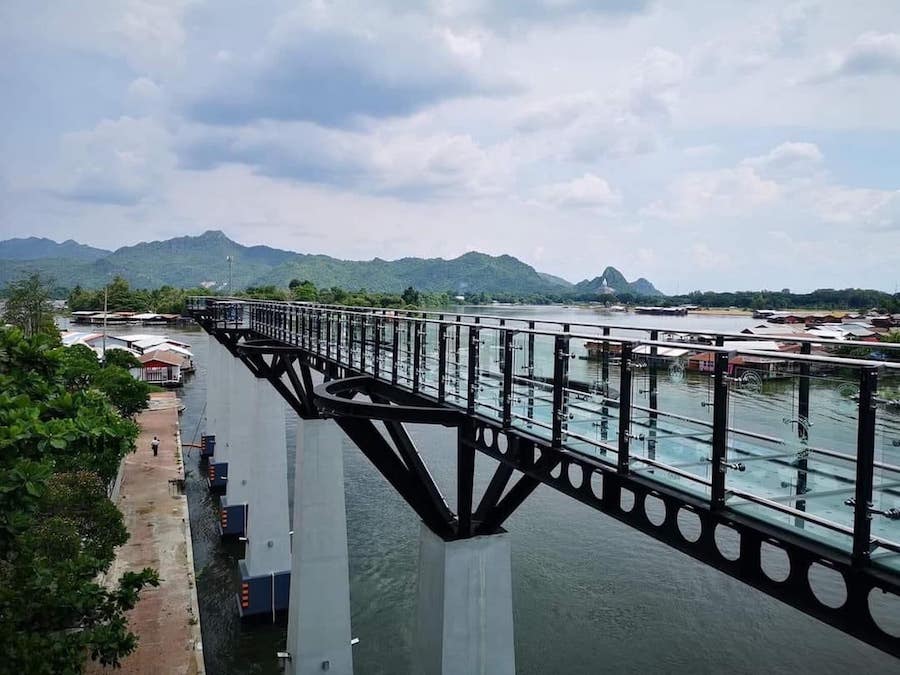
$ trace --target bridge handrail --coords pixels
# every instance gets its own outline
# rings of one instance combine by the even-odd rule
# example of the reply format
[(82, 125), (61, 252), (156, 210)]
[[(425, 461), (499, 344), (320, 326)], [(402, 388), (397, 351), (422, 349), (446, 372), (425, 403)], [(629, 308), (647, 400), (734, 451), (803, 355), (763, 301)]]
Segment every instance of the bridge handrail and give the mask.
[[(534, 328), (503, 325), (490, 325), (477, 322), (469, 323), (444, 319), (433, 319), (416, 316), (395, 317), (390, 314), (381, 314), (386, 320), (395, 318), (414, 323), (467, 327), (492, 330), (506, 330), (516, 334), (527, 334), (552, 337), (560, 335), (578, 340), (602, 342), (624, 345), (687, 349), (691, 351), (775, 358), (787, 361), (814, 363), (851, 367), (873, 367), (900, 371), (900, 362), (894, 362), (853, 357), (796, 353), (781, 351), (771, 351), (729, 347), (726, 340), (722, 345), (702, 343), (634, 338), (627, 336), (600, 335), (573, 331), (551, 331)], [(878, 343), (843, 340), (839, 341), (810, 338), (797, 338), (778, 336), (757, 336), (733, 333), (690, 331), (673, 331), (660, 328), (628, 327), (632, 331), (689, 334), (754, 341), (776, 342), (788, 344), (804, 344), (834, 347), (861, 347), (873, 350), (900, 350), (900, 343)], [(325, 305), (292, 301), (252, 300), (211, 296), (191, 296), (191, 300), (208, 300), (218, 304), (236, 304), (240, 306), (258, 306), (275, 308), (289, 306), (354, 316), (368, 317), (375, 316), (366, 308)], [(592, 324), (534, 321), (536, 323), (549, 323), (553, 325), (605, 328), (617, 328), (606, 324)], [(454, 316), (476, 319), (485, 318), (481, 315), (455, 314)], [(528, 319), (502, 317), (505, 321), (534, 322)], [(415, 315), (422, 312), (401, 309)]]

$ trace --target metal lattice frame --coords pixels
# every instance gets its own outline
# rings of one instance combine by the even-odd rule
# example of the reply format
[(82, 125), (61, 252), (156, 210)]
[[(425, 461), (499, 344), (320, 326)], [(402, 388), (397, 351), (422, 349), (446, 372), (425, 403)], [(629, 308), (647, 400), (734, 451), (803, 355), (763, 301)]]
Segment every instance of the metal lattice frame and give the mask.
[[(618, 462), (616, 467), (562, 447), (562, 422), (555, 416), (550, 440), (510, 427), (508, 404), (503, 407), (501, 422), (477, 415), (471, 387), (466, 411), (442, 406), (444, 387), (439, 387), (437, 404), (421, 393), (415, 362), (411, 391), (398, 386), (397, 358), (393, 360), (388, 382), (361, 372), (365, 365), (340, 358), (342, 322), (323, 322), (320, 316), (304, 317), (303, 345), (287, 343), (288, 331), (275, 325), (274, 335), (263, 335), (200, 311), (194, 313), (201, 325), (257, 376), (268, 379), (300, 416), (331, 416), (433, 532), (448, 540), (496, 533), (539, 484), (547, 485), (761, 591), (886, 652), (900, 658), (900, 638), (888, 634), (874, 621), (869, 606), (869, 594), (883, 591), (900, 596), (898, 577), (869, 563), (871, 476), (857, 476), (853, 552), (847, 552), (725, 507), (727, 353), (716, 353), (713, 386), (714, 406), (712, 462), (724, 470), (712, 473), (711, 499), (704, 500), (629, 470), (628, 433), (630, 406), (620, 406)], [(458, 429), (457, 515), (449, 508), (404, 427), (404, 422), (439, 424)], [(878, 379), (874, 368), (861, 369), (858, 467), (871, 462), (874, 445), (872, 399)], [(817, 598), (809, 579), (814, 564), (834, 569), (843, 581), (847, 597), (839, 607), (830, 607)], [(477, 506), (473, 508), (474, 452), (481, 452), (499, 463)], [(762, 562), (763, 544), (784, 550), (791, 568), (782, 582), (766, 576)], [(554, 406), (557, 410), (568, 360), (568, 336), (555, 337)], [(622, 344), (620, 400), (628, 400), (630, 345)], [(737, 555), (716, 543), (716, 533), (722, 528), (739, 536)], [(470, 371), (478, 361), (478, 328), (469, 326)], [(678, 524), (682, 513), (690, 514), (697, 522), (696, 535)], [(441, 325), (441, 373), (446, 365), (445, 337), (451, 326)], [(511, 331), (504, 331), (502, 349), (507, 360), (511, 359)], [(418, 357), (421, 331), (406, 331)], [(323, 372), (326, 383), (313, 388), (310, 370)], [(390, 443), (372, 420), (384, 420)], [(398, 331), (393, 330), (393, 353), (398, 354)], [(352, 351), (353, 321), (345, 337)], [(504, 377), (505, 402), (509, 400), (509, 378)], [(381, 340), (375, 340), (376, 373)], [(521, 476), (509, 487), (516, 471)]]

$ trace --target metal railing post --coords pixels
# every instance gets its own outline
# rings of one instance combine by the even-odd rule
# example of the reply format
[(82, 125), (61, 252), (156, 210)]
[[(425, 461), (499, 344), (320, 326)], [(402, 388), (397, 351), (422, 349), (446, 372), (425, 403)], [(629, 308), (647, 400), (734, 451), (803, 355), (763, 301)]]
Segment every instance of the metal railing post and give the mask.
[(422, 325), (417, 321), (413, 324), (414, 330), (413, 365), (413, 382), (412, 387), (414, 392), (418, 392), (420, 387), (422, 361), (421, 357), (422, 351)]
[(476, 396), (478, 385), (479, 359), (480, 330), (477, 326), (469, 326), (468, 351), (468, 371), (467, 394), (467, 410), (469, 414), (475, 413)]
[(554, 336), (554, 364), (553, 383), (552, 432), (551, 441), (553, 446), (558, 448), (562, 445), (564, 420), (567, 414), (566, 409), (567, 398), (565, 392), (568, 368), (570, 337), (566, 335), (559, 335)]
[(860, 373), (857, 446), (854, 510), (853, 559), (855, 564), (862, 564), (868, 561), (871, 548), (871, 512), (874, 482), (874, 462), (876, 415), (875, 397), (878, 385), (878, 370), (874, 367), (863, 367)]
[(399, 319), (395, 316), (392, 321), (392, 354), (391, 377), (392, 384), (396, 385), (398, 381), (398, 363), (399, 341), (399, 333), (398, 331)]
[(716, 509), (724, 507), (725, 497), (727, 468), (728, 406), (728, 384), (726, 379), (729, 362), (729, 354), (722, 352), (717, 352), (714, 358), (714, 381), (712, 455), (711, 496), (711, 508)]
[(514, 353), (513, 349), (514, 331), (505, 328), (502, 332), (503, 369), (502, 374), (503, 379), (502, 390), (502, 423), (504, 428), (510, 428), (512, 419), (512, 390), (514, 365)]
[[(528, 404), (526, 416), (531, 421), (534, 416), (534, 396), (535, 392), (534, 381), (535, 374), (534, 363), (534, 357), (535, 337), (534, 333), (529, 331), (528, 338), (528, 351), (527, 366), (528, 388)], [(535, 321), (528, 321), (528, 328), (532, 331), (535, 329)]]
[(373, 314), (373, 373), (375, 378), (378, 379), (380, 375), (380, 361), (382, 333), (382, 323), (380, 318), (377, 314)]
[(359, 368), (360, 372), (364, 373), (366, 369), (367, 336), (368, 330), (368, 315), (363, 314), (360, 318), (360, 364)]
[[(648, 456), (651, 460), (656, 458), (656, 452), (658, 420), (658, 398), (657, 394), (658, 378), (658, 348), (654, 345), (650, 349), (648, 368), (649, 375), (648, 382), (649, 407), (651, 408), (649, 415), (649, 423), (650, 427), (647, 448), (648, 452)], [(651, 341), (658, 341), (658, 331), (653, 330), (650, 334)]]
[(348, 367), (352, 369), (354, 365), (354, 353), (356, 321), (356, 317), (351, 314), (347, 314), (346, 317), (347, 325), (346, 329), (347, 339), (347, 359)]
[(438, 327), (438, 401), (443, 403), (446, 396), (446, 376), (447, 352), (447, 325), (441, 322)]
[(621, 347), (620, 379), (618, 440), (617, 466), (619, 474), (628, 474), (630, 469), (631, 411), (632, 373), (631, 359), (633, 347), (632, 343), (624, 343)]

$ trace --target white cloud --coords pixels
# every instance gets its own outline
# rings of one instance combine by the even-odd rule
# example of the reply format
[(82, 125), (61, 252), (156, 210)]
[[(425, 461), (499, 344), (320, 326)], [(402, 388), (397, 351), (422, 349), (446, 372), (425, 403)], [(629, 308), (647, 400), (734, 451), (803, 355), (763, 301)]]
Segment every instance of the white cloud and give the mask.
[(882, 230), (900, 230), (900, 190), (891, 191), (854, 188), (832, 185), (826, 185), (816, 190), (813, 196), (814, 207), (823, 221), (855, 226), (873, 231)]
[(805, 142), (785, 142), (774, 148), (764, 155), (745, 159), (741, 165), (753, 168), (757, 173), (768, 178), (785, 179), (791, 178), (798, 179), (808, 179), (813, 178), (822, 171), (824, 156), (816, 144)]
[(772, 203), (779, 197), (779, 186), (774, 181), (762, 178), (750, 165), (718, 170), (688, 173), (678, 178), (668, 187), (666, 199), (652, 203), (643, 210), (644, 214), (653, 217), (686, 221), (694, 221), (716, 217), (747, 217), (755, 208)]
[(185, 18), (187, 11), (200, 0), (95, 0), (91, 2), (64, 2), (36, 3), (31, 0), (5, 0), (0, 7), (0, 38), (15, 40), (23, 39), (56, 47), (64, 46), (87, 52), (105, 54), (125, 61), (137, 70), (160, 72), (181, 65), (186, 39)]
[(869, 31), (858, 36), (848, 48), (831, 54), (829, 65), (821, 72), (810, 79), (813, 81), (824, 81), (841, 78), (860, 77), (875, 75), (884, 75), (900, 77), (900, 34)]
[(546, 186), (540, 190), (540, 195), (547, 201), (562, 206), (581, 208), (607, 209), (619, 205), (622, 200), (621, 195), (613, 189), (605, 179), (590, 173), (588, 173), (579, 178)]
[(161, 185), (167, 172), (174, 166), (174, 159), (169, 149), (168, 133), (150, 118), (123, 117), (116, 120), (104, 120), (91, 130), (67, 134), (61, 139), (60, 160), (46, 177), (48, 189), (66, 199), (101, 204), (134, 205), (151, 196)]
[(516, 119), (516, 129), (529, 134), (544, 134), (549, 153), (565, 160), (592, 162), (606, 156), (623, 157), (648, 153), (656, 147), (659, 135), (668, 129), (683, 79), (683, 63), (679, 56), (666, 50), (656, 47), (647, 51), (632, 69), (627, 87), (608, 92), (584, 91), (536, 101), (530, 104)]

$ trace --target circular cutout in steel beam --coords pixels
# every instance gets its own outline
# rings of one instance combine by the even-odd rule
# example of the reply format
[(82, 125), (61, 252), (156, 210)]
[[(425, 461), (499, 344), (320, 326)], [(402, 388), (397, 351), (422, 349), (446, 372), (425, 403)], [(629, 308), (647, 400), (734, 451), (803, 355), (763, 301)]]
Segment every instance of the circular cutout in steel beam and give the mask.
[(845, 581), (841, 573), (834, 569), (818, 563), (813, 563), (810, 567), (807, 574), (809, 586), (813, 594), (822, 605), (830, 608), (837, 609), (844, 605), (847, 599), (847, 590)]
[(783, 582), (787, 580), (790, 574), (791, 566), (790, 559), (786, 551), (782, 547), (771, 544), (767, 542), (762, 542), (760, 550), (760, 561), (763, 572), (770, 580), (777, 582)]
[(568, 467), (567, 475), (569, 484), (574, 488), (577, 489), (581, 487), (583, 483), (583, 470), (581, 466), (572, 462)]
[(635, 496), (633, 492), (623, 488), (620, 492), (620, 508), (626, 512), (631, 512), (635, 504)]
[(494, 430), (489, 427), (484, 427), (482, 436), (482, 440), (484, 444), (488, 447), (493, 447), (494, 441)]
[(655, 526), (660, 526), (665, 522), (667, 511), (665, 501), (654, 495), (647, 495), (644, 501), (644, 509), (648, 519)]
[(868, 603), (869, 611), (873, 620), (882, 631), (895, 638), (900, 638), (900, 596), (883, 590), (879, 588), (874, 588), (869, 592)]
[(734, 528), (721, 524), (717, 524), (715, 531), (715, 538), (716, 546), (721, 556), (727, 560), (736, 561), (740, 556), (740, 535)]
[(597, 499), (603, 499), (603, 474), (599, 471), (593, 471), (590, 478), (591, 491)]
[(698, 515), (694, 512), (684, 508), (679, 509), (676, 520), (680, 534), (687, 542), (693, 543), (697, 542), (701, 538), (702, 530), (702, 523)]

